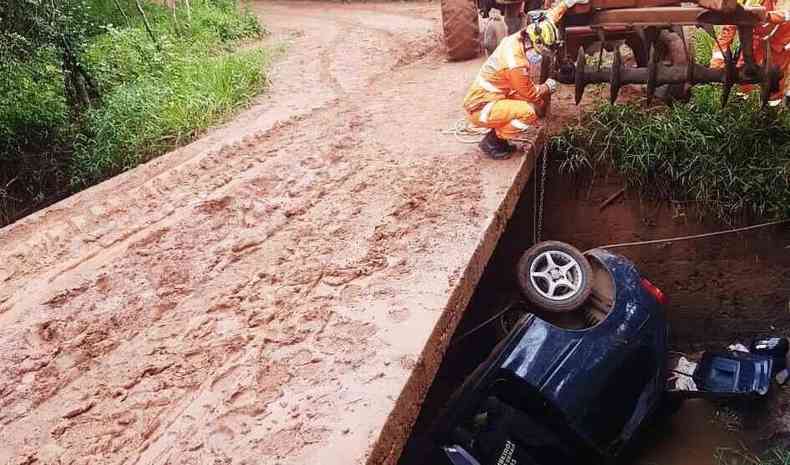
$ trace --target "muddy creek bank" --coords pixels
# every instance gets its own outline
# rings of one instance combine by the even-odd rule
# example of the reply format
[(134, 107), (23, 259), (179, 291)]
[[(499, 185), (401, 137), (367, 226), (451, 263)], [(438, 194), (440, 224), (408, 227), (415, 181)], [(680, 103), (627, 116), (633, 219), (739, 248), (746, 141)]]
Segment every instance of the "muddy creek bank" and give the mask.
[[(790, 237), (787, 227), (773, 227), (768, 229), (707, 239), (654, 246), (613, 249), (636, 263), (639, 270), (669, 296), (667, 315), (671, 329), (671, 345), (674, 350), (690, 351), (721, 348), (737, 340), (748, 341), (755, 336), (769, 334), (790, 335), (790, 312), (787, 307), (790, 294)], [(588, 180), (561, 176), (553, 165), (548, 171), (541, 238), (567, 242), (582, 250), (608, 244), (692, 235), (721, 230), (727, 226), (700, 222), (689, 205), (650, 202), (631, 192), (616, 195), (624, 186), (623, 179), (614, 175)], [(634, 457), (626, 461), (633, 464), (700, 465), (717, 464), (723, 453), (763, 448), (786, 427), (785, 413), (788, 395), (775, 384), (769, 398), (749, 405), (727, 405), (698, 400), (687, 402), (669, 421), (653, 428)], [(532, 245), (535, 232), (534, 209), (534, 184), (527, 185), (454, 337), (468, 333), (500, 310), (517, 289), (514, 270), (519, 256)], [(461, 344), (451, 345), (425, 401), (411, 438), (400, 460), (399, 465), (438, 463), (442, 458), (423, 437), (453, 391), (492, 350), (501, 331), (496, 322), (476, 331)], [(614, 197), (604, 209), (601, 204)]]

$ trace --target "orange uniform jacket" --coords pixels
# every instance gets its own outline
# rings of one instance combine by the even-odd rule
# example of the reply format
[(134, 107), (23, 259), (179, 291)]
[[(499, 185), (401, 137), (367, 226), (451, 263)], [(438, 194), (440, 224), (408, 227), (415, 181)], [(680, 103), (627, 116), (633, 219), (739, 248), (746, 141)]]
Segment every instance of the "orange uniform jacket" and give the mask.
[[(477, 111), (490, 102), (507, 99), (524, 101), (532, 103), (541, 103), (537, 87), (529, 75), (529, 62), (520, 31), (503, 39), (501, 43), (484, 64), (470, 88), (464, 100), (464, 108), (469, 114)], [(568, 9), (562, 1), (547, 12), (548, 19), (556, 24)]]

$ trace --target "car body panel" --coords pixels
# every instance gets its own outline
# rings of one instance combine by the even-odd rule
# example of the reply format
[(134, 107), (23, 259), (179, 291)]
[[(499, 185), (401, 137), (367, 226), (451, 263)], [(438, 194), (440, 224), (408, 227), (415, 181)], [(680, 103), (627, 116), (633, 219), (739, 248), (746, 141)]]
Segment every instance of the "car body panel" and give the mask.
[[(623, 257), (598, 249), (588, 253), (588, 259), (599, 261), (610, 274), (615, 287), (614, 305), (606, 319), (594, 327), (581, 330), (563, 329), (532, 315), (523, 318), (486, 361), (467, 381), (456, 396), (443, 420), (447, 441), (452, 434), (453, 425), (462, 423), (464, 418), (474, 414), (483, 400), (492, 393), (510, 406), (538, 405), (557, 419), (554, 430), (568, 442), (573, 442), (585, 455), (594, 454), (601, 462), (617, 454), (661, 401), (666, 373), (667, 329), (662, 307), (641, 286), (641, 277), (633, 264)], [(531, 416), (540, 416), (545, 413), (530, 411)], [(539, 401), (525, 400), (523, 395)]]

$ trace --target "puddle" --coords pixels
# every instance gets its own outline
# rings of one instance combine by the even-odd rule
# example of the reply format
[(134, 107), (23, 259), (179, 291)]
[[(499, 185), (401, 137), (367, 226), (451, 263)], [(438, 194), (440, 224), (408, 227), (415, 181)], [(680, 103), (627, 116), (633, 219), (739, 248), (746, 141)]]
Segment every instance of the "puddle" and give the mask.
[(751, 438), (741, 432), (728, 431), (724, 421), (716, 419), (716, 406), (707, 400), (693, 399), (685, 402), (679, 411), (674, 414), (666, 425), (656, 429), (646, 440), (646, 444), (638, 458), (634, 461), (634, 465), (721, 465), (722, 461), (717, 461), (716, 457), (726, 451), (742, 451)]

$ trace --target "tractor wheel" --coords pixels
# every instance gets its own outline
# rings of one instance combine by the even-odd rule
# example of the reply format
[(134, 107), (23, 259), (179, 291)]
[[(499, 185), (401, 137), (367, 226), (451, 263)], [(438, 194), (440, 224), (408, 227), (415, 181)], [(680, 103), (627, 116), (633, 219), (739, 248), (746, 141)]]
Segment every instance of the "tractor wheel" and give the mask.
[[(657, 49), (659, 60), (672, 65), (683, 65), (688, 64), (688, 58), (685, 50), (686, 46), (680, 34), (667, 30), (663, 30), (658, 38)], [(688, 100), (689, 94), (689, 90), (685, 84), (672, 84), (659, 87), (656, 91), (656, 96), (669, 103), (673, 101), (684, 101)], [(693, 43), (688, 43), (689, 53), (693, 53), (694, 48)]]
[(634, 57), (636, 63), (638, 67), (646, 67), (648, 60), (648, 54), (644, 47), (643, 42), (640, 37), (635, 34), (626, 39), (625, 43), (631, 50)]
[[(675, 32), (671, 31), (662, 31), (657, 40), (656, 49), (659, 57), (659, 61), (668, 62), (671, 64), (686, 64), (688, 60), (685, 54), (685, 50), (681, 36)], [(647, 66), (648, 58), (648, 50), (646, 50), (642, 40), (638, 35), (634, 34), (625, 39), (625, 43), (632, 51), (638, 66), (643, 67)], [(694, 48), (693, 41), (688, 41), (689, 52), (693, 52)]]
[[(688, 62), (682, 37), (676, 32), (665, 30), (659, 34), (655, 46), (659, 61), (671, 65), (683, 65), (688, 63)], [(688, 96), (688, 91), (684, 84), (674, 84), (661, 86), (656, 89), (656, 96), (664, 101), (685, 100)], [(638, 35), (634, 34), (625, 40), (625, 44), (632, 50), (637, 66), (644, 67), (648, 64), (649, 51), (645, 47), (643, 42)], [(694, 47), (693, 42), (688, 42), (689, 53), (693, 53)]]
[(441, 4), (444, 38), (448, 56), (450, 60), (459, 61), (477, 57), (480, 51), (479, 34), (479, 23), (477, 7), (474, 0), (442, 0)]

